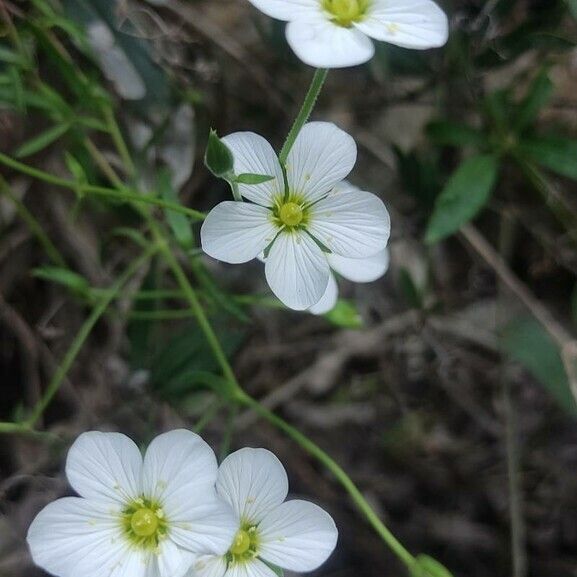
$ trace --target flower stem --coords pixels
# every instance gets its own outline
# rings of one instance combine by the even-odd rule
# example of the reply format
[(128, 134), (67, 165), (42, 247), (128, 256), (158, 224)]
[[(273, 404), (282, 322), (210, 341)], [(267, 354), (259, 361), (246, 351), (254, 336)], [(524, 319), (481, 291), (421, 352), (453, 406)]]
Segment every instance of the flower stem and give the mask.
[(23, 429), (32, 429), (58, 391), (65, 377), (95, 325), (119, 292), (134, 274), (158, 249), (158, 245), (151, 245), (138, 259), (134, 260), (95, 307), (78, 332), (66, 354), (47, 387), (43, 396), (33, 409), (31, 415), (21, 427)]
[(411, 570), (415, 564), (415, 558), (397, 539), (382, 522), (347, 473), (323, 450), (297, 429), (266, 408), (243, 391), (239, 391), (237, 398), (238, 402), (253, 410), (273, 425), (284, 432), (306, 451), (331, 471), (336, 478), (348, 493), (358, 508), (377, 533), (401, 561)]
[(205, 214), (199, 211), (185, 207), (179, 204), (163, 200), (154, 196), (146, 195), (124, 189), (118, 190), (86, 184), (58, 177), (49, 173), (42, 171), (19, 162), (0, 152), (0, 163), (13, 169), (21, 173), (55, 186), (57, 186), (80, 192), (81, 194), (86, 193), (118, 200), (122, 202), (132, 202), (141, 203), (158, 206), (167, 209), (183, 214), (197, 221), (201, 221), (205, 219)]
[(310, 116), (318, 98), (328, 74), (328, 69), (318, 69), (316, 71), (300, 111), (291, 128), (279, 155), (280, 164), (284, 167), (291, 149), (295, 142), (298, 135)]

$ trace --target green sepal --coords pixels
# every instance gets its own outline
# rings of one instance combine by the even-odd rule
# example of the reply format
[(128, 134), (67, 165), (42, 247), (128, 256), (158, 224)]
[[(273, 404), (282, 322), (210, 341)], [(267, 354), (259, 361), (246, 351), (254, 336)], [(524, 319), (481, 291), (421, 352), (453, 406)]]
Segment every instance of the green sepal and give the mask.
[(245, 173), (235, 176), (234, 181), (239, 184), (250, 185), (256, 185), (268, 182), (274, 179), (274, 176), (257, 174), (251, 173)]
[(215, 130), (211, 130), (209, 135), (204, 162), (207, 167), (216, 177), (230, 179), (233, 169), (234, 161), (232, 153), (226, 145), (218, 136)]

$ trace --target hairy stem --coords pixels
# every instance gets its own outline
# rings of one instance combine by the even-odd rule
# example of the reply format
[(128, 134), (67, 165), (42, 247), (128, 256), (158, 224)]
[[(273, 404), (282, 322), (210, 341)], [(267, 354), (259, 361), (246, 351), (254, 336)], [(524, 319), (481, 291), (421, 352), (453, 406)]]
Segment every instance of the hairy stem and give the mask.
[(300, 111), (291, 128), (279, 155), (280, 164), (284, 167), (287, 161), (288, 155), (294, 144), (298, 135), (310, 116), (322, 89), (328, 73), (328, 69), (318, 69), (316, 71)]

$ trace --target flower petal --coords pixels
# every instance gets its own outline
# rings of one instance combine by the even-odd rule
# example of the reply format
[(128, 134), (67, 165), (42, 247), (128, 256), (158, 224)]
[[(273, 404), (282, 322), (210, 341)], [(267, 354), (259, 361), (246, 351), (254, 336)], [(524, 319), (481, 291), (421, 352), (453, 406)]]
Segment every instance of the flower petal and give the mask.
[(256, 558), (248, 562), (244, 563), (237, 563), (230, 566), (226, 573), (226, 577), (278, 577), (278, 575), (260, 559)]
[[(308, 309), (311, 314), (318, 315), (322, 315), (331, 311), (335, 306), (338, 299), (338, 286), (333, 274), (331, 272), (326, 290), (320, 301)], [(327, 255), (327, 258), (331, 256), (333, 255)], [(331, 262), (329, 258), (329, 264)]]
[(205, 493), (192, 490), (177, 504), (172, 500), (166, 507), (166, 516), (170, 524), (170, 538), (181, 547), (196, 554), (208, 553), (218, 555), (224, 555), (232, 544), (235, 535), (239, 527), (239, 522), (229, 505), (216, 497), (216, 491), (209, 496)]
[(311, 208), (310, 221), (308, 228), (311, 234), (330, 249), (334, 254), (354, 258), (362, 258), (374, 255), (386, 247), (390, 234), (390, 218), (384, 204), (376, 195), (367, 192), (350, 189), (344, 192), (333, 194), (322, 200)]
[(125, 503), (139, 496), (142, 464), (142, 456), (136, 444), (129, 438), (123, 434), (92, 431), (84, 433), (77, 438), (69, 451), (66, 464), (66, 474), (70, 484), (78, 494), (85, 498), (98, 500)]
[(390, 256), (388, 248), (387, 248), (372, 256), (360, 259), (348, 258), (333, 254), (327, 256), (330, 265), (332, 269), (345, 278), (353, 282), (362, 283), (372, 282), (383, 276), (388, 271), (390, 260)]
[(305, 310), (320, 300), (326, 289), (329, 277), (329, 266), (325, 255), (312, 238), (303, 232), (282, 232), (277, 238), (273, 244), (266, 260), (265, 271), (267, 282), (276, 296), (288, 307), (295, 310)]
[(347, 28), (336, 25), (326, 18), (321, 19), (317, 18), (313, 20), (303, 19), (292, 21), (287, 25), (286, 36), (289, 44), (299, 59), (311, 66), (318, 68), (340, 68), (354, 66), (367, 62), (373, 57), (375, 51), (373, 43), (367, 35), (353, 27)]
[(194, 561), (195, 557), (191, 553), (182, 550), (177, 547), (175, 543), (170, 540), (166, 540), (161, 543), (156, 560), (160, 577), (181, 577), (187, 573)]
[(338, 536), (338, 532), (331, 516), (315, 504), (306, 501), (294, 500), (283, 503), (268, 514), (261, 522), (259, 526), (259, 536), (261, 540), (259, 555), (262, 559), (285, 569), (293, 571), (312, 571), (325, 562), (335, 548)]
[(144, 459), (142, 488), (145, 496), (149, 499), (159, 501), (162, 507), (172, 506), (176, 510), (189, 499), (196, 500), (212, 496), (212, 488), (216, 480), (217, 470), (217, 462), (214, 453), (210, 447), (198, 434), (182, 429), (178, 429), (157, 436), (150, 444), (146, 452)]
[(357, 147), (353, 138), (334, 124), (326, 122), (312, 122), (305, 125), (299, 134), (287, 158), (287, 176), (290, 190), (295, 194), (302, 194), (308, 202), (315, 202), (327, 194), (350, 173), (355, 164), (357, 156)]
[(271, 219), (271, 212), (267, 209), (258, 205), (241, 202), (227, 201), (219, 204), (209, 212), (201, 228), (201, 242), (203, 250), (212, 257), (225, 262), (235, 264), (247, 262), (253, 259), (271, 243), (277, 232), (276, 226)]
[(284, 501), (288, 493), (288, 480), (284, 467), (273, 453), (264, 449), (244, 448), (229, 455), (220, 465), (217, 482), (217, 493), (232, 507), (239, 520), (253, 524), (258, 523), (266, 513), (273, 509)]
[(87, 573), (76, 573), (77, 566), (85, 558), (97, 559), (97, 566), (102, 566), (110, 572), (123, 558), (124, 539), (122, 539), (120, 522), (121, 506), (110, 503), (95, 503), (79, 497), (66, 497), (52, 502), (40, 511), (29, 527), (27, 540), (34, 562), (47, 571), (60, 577), (72, 577), (77, 574), (92, 576), (93, 572)]
[(274, 176), (273, 180), (257, 185), (251, 185), (239, 184), (239, 190), (244, 197), (260, 205), (269, 207), (273, 206), (273, 198), (284, 193), (284, 181), (281, 167), (277, 156), (269, 142), (261, 136), (250, 132), (239, 132), (227, 136), (222, 139), (232, 152), (234, 160), (234, 171), (237, 176), (244, 173)]
[(448, 40), (448, 20), (446, 15), (437, 4), (430, 0), (373, 0), (365, 18), (354, 25), (358, 30), (377, 40), (386, 42), (407, 48), (418, 49), (425, 49), (443, 46)]
[(213, 555), (202, 555), (196, 559), (190, 571), (187, 575), (187, 577), (223, 577), (227, 569), (227, 561), (225, 556)]
[(285, 21), (295, 20), (295, 19), (319, 12), (319, 4), (318, 0), (249, 0), (255, 7), (265, 14), (273, 18)]

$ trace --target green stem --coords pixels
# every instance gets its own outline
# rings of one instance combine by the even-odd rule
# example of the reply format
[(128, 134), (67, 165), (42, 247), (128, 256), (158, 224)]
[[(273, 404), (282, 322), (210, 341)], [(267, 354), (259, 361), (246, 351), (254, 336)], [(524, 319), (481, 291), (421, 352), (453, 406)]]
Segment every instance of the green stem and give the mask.
[(18, 214), (28, 227), (30, 231), (37, 239), (52, 262), (56, 265), (62, 267), (66, 267), (65, 260), (47, 235), (38, 221), (21, 200), (16, 197), (4, 179), (0, 175), (0, 192), (4, 193), (10, 200), (13, 204)]
[(103, 110), (102, 110), (105, 120), (110, 132), (111, 136), (124, 164), (124, 166), (127, 170), (130, 177), (133, 177), (136, 173), (136, 168), (132, 160), (132, 158), (115, 117), (115, 116), (110, 106), (103, 106)]
[(61, 178), (19, 162), (0, 152), (0, 163), (28, 176), (47, 183), (82, 193), (86, 193), (118, 200), (122, 202), (135, 202), (158, 206), (167, 209), (186, 215), (197, 221), (204, 220), (205, 214), (199, 211), (182, 206), (178, 204), (163, 200), (153, 196), (140, 194), (136, 192), (124, 190), (121, 191), (113, 189), (85, 184)]
[(239, 390), (237, 398), (238, 402), (254, 411), (273, 425), (284, 432), (302, 448), (316, 459), (332, 472), (335, 477), (348, 493), (357, 507), (377, 533), (395, 554), (410, 570), (414, 567), (416, 561), (414, 557), (396, 538), (388, 528), (384, 525), (365, 498), (345, 471), (324, 451), (296, 428), (292, 426), (245, 393)]
[(295, 142), (298, 135), (310, 116), (318, 98), (328, 74), (328, 69), (318, 69), (316, 71), (300, 111), (291, 128), (279, 155), (279, 159), (282, 166), (285, 166), (290, 151)]
[(85, 342), (100, 318), (123, 287), (134, 274), (158, 249), (158, 245), (153, 245), (133, 262), (117, 280), (111, 288), (109, 293), (102, 297), (101, 301), (97, 304), (78, 332), (65, 356), (49, 383), (43, 396), (33, 409), (30, 416), (24, 424), (26, 428), (32, 428), (46, 409), (58, 391), (66, 375), (72, 366)]

